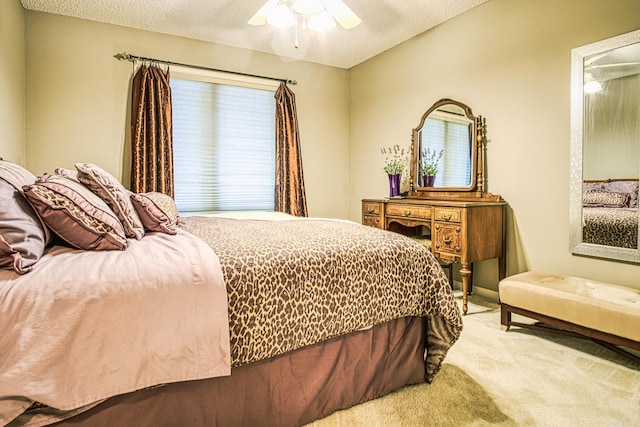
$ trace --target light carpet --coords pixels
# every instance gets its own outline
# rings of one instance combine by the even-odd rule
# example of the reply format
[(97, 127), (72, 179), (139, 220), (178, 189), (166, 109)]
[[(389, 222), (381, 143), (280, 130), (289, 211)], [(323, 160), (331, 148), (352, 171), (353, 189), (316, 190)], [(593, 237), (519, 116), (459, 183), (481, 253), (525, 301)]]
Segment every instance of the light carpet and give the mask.
[[(338, 412), (308, 425), (308, 427), (467, 426), (640, 426), (640, 366), (594, 343), (583, 339), (513, 327), (508, 331), (501, 330), (499, 308), (496, 303), (474, 295), (470, 297), (469, 312), (463, 319), (464, 329), (459, 340), (450, 350), (442, 369), (432, 383), (406, 387), (387, 396)], [(527, 322), (527, 318), (517, 317), (518, 321)]]

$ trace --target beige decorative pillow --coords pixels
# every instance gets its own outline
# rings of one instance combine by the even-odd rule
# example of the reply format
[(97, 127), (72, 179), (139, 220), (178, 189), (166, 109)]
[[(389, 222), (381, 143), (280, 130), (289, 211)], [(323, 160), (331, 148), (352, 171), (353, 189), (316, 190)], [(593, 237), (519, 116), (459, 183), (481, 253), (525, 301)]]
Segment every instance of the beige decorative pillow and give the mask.
[(174, 200), (170, 196), (157, 192), (131, 194), (131, 200), (146, 230), (161, 232), (169, 234), (176, 234), (176, 230), (178, 217), (178, 211)]
[(109, 173), (95, 164), (87, 163), (76, 163), (75, 166), (78, 171), (78, 177), (79, 181), (88, 187), (97, 195), (104, 200), (115, 213), (121, 222), (124, 228), (126, 236), (135, 238), (139, 240), (144, 236), (144, 228), (129, 197), (130, 193), (118, 180)]
[(42, 257), (46, 246), (50, 240), (50, 235), (48, 230), (37, 214), (22, 194), (22, 186), (35, 183), (36, 176), (19, 165), (0, 159), (0, 268), (13, 270), (20, 274), (24, 274), (32, 269), (34, 264)]
[(583, 205), (587, 207), (627, 207), (629, 197), (629, 193), (623, 193), (600, 191), (588, 191), (583, 194)]
[(48, 227), (52, 230), (62, 239), (74, 247), (86, 250), (123, 250), (127, 248), (128, 244), (122, 224), (104, 201), (79, 182), (64, 176), (44, 174), (36, 184), (24, 186), (24, 194)]

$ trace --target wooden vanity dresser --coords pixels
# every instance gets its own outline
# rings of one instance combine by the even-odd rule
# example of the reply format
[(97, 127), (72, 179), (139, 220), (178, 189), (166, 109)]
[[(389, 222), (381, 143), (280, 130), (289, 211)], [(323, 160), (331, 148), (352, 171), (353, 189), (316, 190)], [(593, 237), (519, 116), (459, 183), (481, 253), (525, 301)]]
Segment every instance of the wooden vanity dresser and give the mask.
[(498, 277), (500, 281), (506, 274), (505, 239), (505, 202), (410, 199), (404, 199), (363, 199), (362, 204), (362, 223), (366, 225), (410, 235), (430, 235), (432, 253), (438, 258), (446, 262), (452, 262), (461, 264), (460, 272), (463, 292), (463, 312), (467, 313), (467, 296), (471, 286), (472, 263), (493, 258), (499, 258), (499, 266)]
[[(362, 199), (362, 224), (416, 237), (430, 238), (432, 254), (445, 263), (459, 263), (463, 294), (463, 311), (466, 315), (468, 294), (472, 288), (473, 262), (498, 258), (498, 281), (506, 277), (506, 229), (505, 220), (506, 202), (499, 196), (486, 192), (485, 172), (486, 124), (482, 116), (474, 116), (467, 105), (449, 99), (441, 99), (426, 111), (417, 127), (413, 129), (410, 162), (409, 190), (401, 197)], [(435, 182), (422, 174), (436, 172)], [(436, 165), (426, 167), (436, 159)]]

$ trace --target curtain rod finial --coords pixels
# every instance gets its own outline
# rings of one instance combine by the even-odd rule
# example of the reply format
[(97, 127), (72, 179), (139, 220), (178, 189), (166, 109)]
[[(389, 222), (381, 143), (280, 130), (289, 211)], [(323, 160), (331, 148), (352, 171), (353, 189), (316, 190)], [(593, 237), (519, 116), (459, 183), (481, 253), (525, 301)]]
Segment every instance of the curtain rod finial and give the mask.
[(131, 57), (131, 55), (125, 52), (121, 53), (119, 53), (113, 56), (117, 59), (120, 60), (129, 60)]

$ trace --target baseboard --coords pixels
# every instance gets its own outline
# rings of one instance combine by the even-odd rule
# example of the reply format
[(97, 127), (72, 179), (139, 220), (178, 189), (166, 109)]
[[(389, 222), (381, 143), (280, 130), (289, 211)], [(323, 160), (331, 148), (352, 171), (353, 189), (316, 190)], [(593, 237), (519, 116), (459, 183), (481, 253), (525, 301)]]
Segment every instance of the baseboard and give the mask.
[(474, 285), (473, 288), (473, 293), (490, 300), (492, 300), (496, 302), (499, 302), (499, 294), (498, 292), (494, 290), (481, 287)]
[[(499, 295), (498, 291), (474, 285), (473, 288), (473, 294), (476, 294), (488, 300), (498, 303), (499, 301)], [(461, 291), (462, 285), (460, 281), (454, 280), (454, 290)]]

